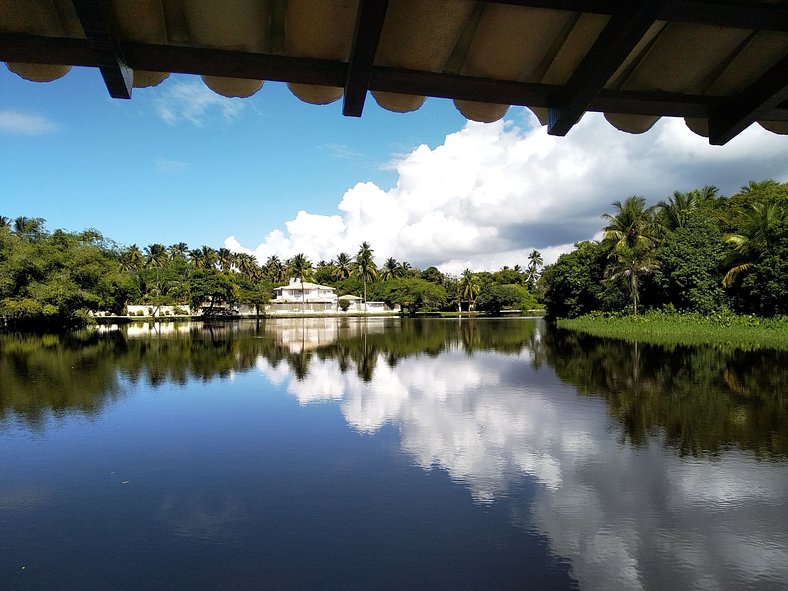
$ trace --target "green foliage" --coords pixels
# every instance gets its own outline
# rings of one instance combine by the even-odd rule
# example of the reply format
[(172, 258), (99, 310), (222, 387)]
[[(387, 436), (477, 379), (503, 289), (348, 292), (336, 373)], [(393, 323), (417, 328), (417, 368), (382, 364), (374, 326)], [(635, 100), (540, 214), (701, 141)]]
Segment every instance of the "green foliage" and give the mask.
[(652, 310), (638, 317), (596, 313), (573, 319), (563, 319), (558, 321), (558, 327), (582, 331), (597, 336), (618, 338), (633, 341), (641, 341), (659, 344), (694, 344), (709, 343), (747, 348), (767, 348), (788, 349), (788, 317), (765, 318), (735, 314), (729, 311), (722, 311), (711, 314), (702, 314), (695, 312), (677, 312), (671, 308), (660, 310)]
[(661, 291), (660, 304), (670, 304), (678, 310), (695, 311), (702, 313), (710, 313), (721, 309), (725, 303), (725, 296), (720, 279), (720, 272), (727, 250), (722, 241), (722, 236), (716, 223), (699, 215), (695, 214), (683, 216), (683, 225), (667, 235), (655, 253), (660, 265), (655, 274), (655, 283)]
[(385, 302), (390, 308), (400, 304), (403, 311), (408, 310), (412, 315), (421, 310), (438, 310), (445, 306), (447, 298), (446, 290), (442, 286), (420, 279), (400, 278), (381, 283), (380, 288), (377, 292), (381, 300)]
[(338, 305), (342, 312), (347, 312), (351, 304), (351, 302), (347, 299), (342, 299), (338, 300)]
[(492, 314), (498, 314), (504, 309), (528, 309), (533, 307), (537, 304), (535, 300), (524, 286), (520, 285), (494, 285), (480, 292), (477, 302), (477, 306), (480, 310), (488, 312)]
[(556, 263), (545, 268), (541, 279), (545, 287), (544, 300), (547, 315), (553, 317), (575, 317), (599, 309), (605, 267), (609, 249), (595, 242), (582, 242), (575, 245), (575, 250), (560, 256)]

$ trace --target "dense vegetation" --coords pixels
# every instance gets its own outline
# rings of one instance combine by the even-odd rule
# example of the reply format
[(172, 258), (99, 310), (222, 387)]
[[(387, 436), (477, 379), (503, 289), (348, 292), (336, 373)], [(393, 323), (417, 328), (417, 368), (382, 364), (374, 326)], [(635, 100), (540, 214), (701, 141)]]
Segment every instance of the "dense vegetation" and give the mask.
[(709, 186), (686, 193), (677, 192), (664, 201), (648, 207), (644, 198), (635, 196), (613, 203), (614, 213), (604, 215), (603, 240), (576, 243), (574, 251), (561, 256), (556, 263), (545, 268), (541, 281), (547, 315), (558, 318), (573, 318), (596, 312), (637, 315), (644, 310), (660, 309), (666, 312), (695, 312), (703, 315), (736, 313), (769, 317), (788, 314), (788, 185), (768, 180), (750, 183), (733, 196), (720, 196), (716, 188)]
[(543, 259), (537, 251), (531, 252), (527, 269), (505, 267), (496, 272), (472, 273), (469, 269), (459, 278), (444, 274), (434, 267), (422, 270), (389, 257), (380, 269), (375, 265), (371, 244), (364, 242), (355, 256), (340, 252), (333, 261), (320, 261), (315, 265), (302, 253), (284, 261), (273, 255), (261, 265), (252, 255), (204, 246), (192, 250), (183, 242), (168, 246), (156, 243), (141, 249), (136, 245), (121, 247), (94, 229), (72, 234), (63, 230), (47, 231), (43, 219), (19, 217), (13, 221), (0, 215), (0, 323), (15, 325), (80, 325), (90, 320), (90, 313), (100, 311), (123, 315), (126, 304), (145, 304), (153, 309), (164, 305), (205, 307), (208, 314), (223, 313), (240, 305), (256, 307), (258, 315), (272, 296), (274, 287), (285, 283), (292, 277), (335, 287), (338, 295), (353, 294), (374, 301), (383, 301), (391, 306), (399, 304), (406, 312), (475, 309), (496, 313), (504, 309), (533, 309), (538, 305), (533, 294)]

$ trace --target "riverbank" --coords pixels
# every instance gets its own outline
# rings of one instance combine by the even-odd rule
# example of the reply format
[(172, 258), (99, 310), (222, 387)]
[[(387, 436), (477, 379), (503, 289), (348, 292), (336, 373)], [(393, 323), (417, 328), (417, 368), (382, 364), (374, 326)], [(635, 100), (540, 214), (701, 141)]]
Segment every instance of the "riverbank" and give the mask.
[(595, 336), (664, 345), (686, 344), (691, 345), (708, 344), (752, 348), (772, 348), (788, 350), (788, 317), (766, 318), (728, 314), (718, 314), (706, 316), (692, 313), (683, 314), (654, 311), (640, 316), (607, 316), (600, 314), (593, 314), (573, 319), (559, 319), (557, 327), (582, 332)]

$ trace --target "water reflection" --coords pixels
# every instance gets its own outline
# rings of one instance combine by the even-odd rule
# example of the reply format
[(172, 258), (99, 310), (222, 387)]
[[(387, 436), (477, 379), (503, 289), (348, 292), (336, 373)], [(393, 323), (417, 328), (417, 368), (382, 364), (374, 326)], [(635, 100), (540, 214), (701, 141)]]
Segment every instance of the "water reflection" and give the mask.
[(466, 401), (459, 393), (483, 383), (484, 408), (493, 413), (505, 398), (496, 392), (507, 372), (520, 372), (508, 385), (523, 395), (538, 396), (533, 371), (546, 366), (580, 394), (604, 399), (609, 413), (619, 426), (623, 440), (638, 447), (657, 434), (681, 454), (708, 455), (730, 448), (749, 449), (764, 458), (785, 458), (788, 451), (788, 371), (788, 352), (772, 350), (746, 351), (701, 347), (662, 347), (619, 342), (550, 329), (531, 321), (400, 321), (396, 319), (327, 319), (285, 319), (258, 323), (133, 325), (126, 328), (41, 336), (0, 335), (0, 420), (12, 413), (30, 425), (39, 425), (49, 411), (57, 416), (72, 412), (95, 416), (105, 404), (122, 396), (125, 384), (142, 382), (154, 387), (167, 383), (185, 384), (190, 380), (206, 381), (260, 368), (276, 383), (295, 377), (289, 387), (301, 402), (345, 398), (349, 422), (360, 431), (373, 431), (394, 418), (390, 406), (422, 389), (441, 399), (451, 396), (461, 415)]
[[(144, 383), (154, 388), (257, 372), (305, 405), (324, 403), (338, 405), (348, 426), (364, 435), (375, 434), (391, 424), (399, 430), (399, 450), (424, 471), (438, 468), (466, 489), (477, 506), (505, 506), (513, 525), (547, 538), (553, 553), (568, 560), (578, 581), (586, 588), (778, 587), (788, 579), (788, 475), (786, 468), (788, 415), (786, 353), (693, 347), (661, 348), (596, 339), (549, 329), (540, 323), (517, 321), (423, 321), (327, 319), (289, 319), (247, 324), (147, 326), (53, 337), (0, 336), (0, 425), (12, 415), (41, 430), (46, 415), (74, 412), (95, 416), (130, 384)], [(191, 489), (167, 494), (158, 506), (157, 520), (181, 538), (201, 539), (231, 538), (237, 524), (250, 517), (248, 502), (229, 489), (220, 494)], [(519, 494), (525, 485), (534, 487), (534, 495)], [(13, 505), (20, 495), (10, 495), (3, 502)]]

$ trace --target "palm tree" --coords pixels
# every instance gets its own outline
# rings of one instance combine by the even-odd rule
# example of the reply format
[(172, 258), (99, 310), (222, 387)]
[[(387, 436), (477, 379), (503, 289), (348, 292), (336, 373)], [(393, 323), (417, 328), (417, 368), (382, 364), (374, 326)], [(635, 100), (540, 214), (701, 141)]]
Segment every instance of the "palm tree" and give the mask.
[(168, 247), (168, 252), (171, 260), (180, 259), (184, 259), (189, 251), (188, 246), (185, 242), (179, 242)]
[(469, 313), (475, 306), (475, 302), (480, 292), (481, 288), (478, 277), (474, 275), (470, 269), (465, 269), (460, 280), (460, 287), (461, 297), (465, 300), (469, 302)]
[(42, 218), (28, 218), (24, 216), (19, 216), (13, 221), (14, 231), (19, 237), (28, 238), (42, 233), (45, 220)]
[(400, 268), (400, 276), (405, 277), (409, 276), (411, 274), (412, 266), (409, 262), (405, 261), (401, 263)]
[(366, 312), (367, 293), (366, 286), (368, 281), (373, 281), (377, 276), (377, 270), (373, 258), (373, 251), (368, 242), (364, 241), (361, 245), (356, 257), (355, 264), (355, 272), (362, 277), (364, 288), (364, 303)]
[(735, 254), (734, 263), (723, 278), (723, 286), (728, 287), (734, 283), (738, 276), (747, 272), (766, 250), (776, 246), (776, 230), (785, 218), (786, 212), (781, 206), (775, 203), (769, 204), (757, 203), (749, 206), (744, 215), (740, 233), (727, 235), (724, 240), (733, 246)]
[(139, 271), (145, 266), (145, 259), (137, 244), (133, 244), (125, 250), (121, 255), (121, 270), (126, 271)]
[(397, 278), (400, 274), (401, 267), (397, 261), (392, 257), (388, 258), (383, 266), (380, 274), (380, 278), (384, 281), (391, 279)]
[(157, 269), (164, 267), (169, 259), (166, 248), (163, 244), (155, 243), (145, 247), (145, 266)]
[(266, 262), (265, 267), (266, 273), (271, 281), (275, 283), (280, 283), (284, 281), (285, 267), (279, 257), (275, 255), (270, 255)]
[(639, 276), (649, 273), (657, 269), (658, 264), (652, 255), (651, 249), (643, 246), (632, 247), (624, 246), (612, 253), (613, 261), (606, 270), (606, 275), (610, 278), (622, 276), (629, 278), (630, 292), (632, 299), (634, 315), (638, 316), (639, 290)]
[(218, 249), (216, 261), (219, 267), (222, 272), (228, 272), (232, 269), (234, 262), (234, 254), (227, 248), (222, 248)]
[(3, 228), (10, 227), (11, 223), (11, 219), (5, 216), (0, 216), (0, 228)]
[(335, 276), (339, 281), (347, 278), (352, 274), (353, 264), (351, 256), (344, 252), (338, 254), (334, 263), (335, 267)]
[[(156, 269), (156, 292), (158, 296), (163, 295), (160, 277), (160, 269), (166, 265), (169, 261), (169, 257), (166, 248), (163, 244), (155, 243), (145, 247), (145, 267)], [(158, 301), (157, 312), (162, 302)]]
[(526, 278), (529, 284), (533, 284), (538, 279), (539, 269), (543, 264), (543, 260), (540, 252), (536, 250), (532, 250), (528, 257), (529, 263), (527, 269)]
[(755, 194), (779, 187), (779, 182), (772, 179), (767, 179), (762, 181), (756, 181), (750, 180), (748, 185), (742, 186), (739, 193), (746, 194)]
[(216, 259), (216, 252), (213, 248), (203, 245), (201, 248), (190, 251), (190, 257), (195, 268), (202, 269), (207, 269), (214, 266)]
[(304, 283), (306, 279), (310, 279), (313, 275), (313, 270), (311, 261), (302, 253), (298, 253), (289, 262), (289, 267), (292, 274), (299, 278), (301, 284), (302, 298), (302, 313), (305, 313), (305, 290)]
[(250, 279), (253, 279), (259, 269), (255, 256), (247, 253), (237, 253), (236, 257), (237, 259), (237, 266), (240, 273), (244, 276)]
[(632, 248), (639, 247), (648, 249), (657, 246), (657, 234), (654, 221), (654, 207), (646, 207), (645, 198), (635, 195), (628, 197), (624, 202), (617, 201), (612, 204), (616, 211), (615, 215), (604, 213), (601, 217), (609, 223), (603, 230), (604, 240), (611, 244), (614, 252), (624, 247)]

